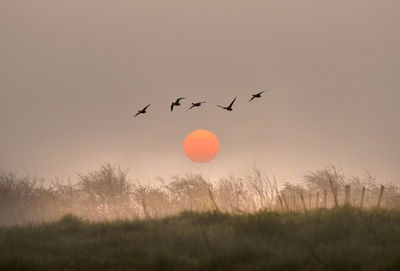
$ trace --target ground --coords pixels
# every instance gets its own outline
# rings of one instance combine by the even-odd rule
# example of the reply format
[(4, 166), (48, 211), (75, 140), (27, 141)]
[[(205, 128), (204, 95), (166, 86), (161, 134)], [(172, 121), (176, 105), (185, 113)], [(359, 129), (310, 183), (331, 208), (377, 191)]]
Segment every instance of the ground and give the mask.
[(83, 221), (73, 216), (69, 215), (54, 223), (7, 228), (0, 228), (0, 270), (400, 270), (400, 211), (376, 210), (365, 211), (349, 207), (342, 207), (329, 210), (320, 209), (304, 213), (283, 213), (266, 211), (253, 214), (234, 215), (213, 213), (195, 213), (187, 212), (170, 218), (136, 221), (121, 221), (94, 223)]

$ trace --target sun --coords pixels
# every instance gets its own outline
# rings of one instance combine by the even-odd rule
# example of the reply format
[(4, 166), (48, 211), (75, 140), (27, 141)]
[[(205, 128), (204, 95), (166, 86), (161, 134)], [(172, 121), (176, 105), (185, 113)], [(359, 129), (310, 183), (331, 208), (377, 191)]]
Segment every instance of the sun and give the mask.
[(195, 162), (200, 163), (205, 163), (210, 161), (215, 158), (219, 151), (220, 145), (219, 141), (216, 135), (211, 132), (207, 130), (199, 129), (201, 130), (196, 130), (188, 134), (185, 139), (183, 145), (184, 151), (188, 158)]

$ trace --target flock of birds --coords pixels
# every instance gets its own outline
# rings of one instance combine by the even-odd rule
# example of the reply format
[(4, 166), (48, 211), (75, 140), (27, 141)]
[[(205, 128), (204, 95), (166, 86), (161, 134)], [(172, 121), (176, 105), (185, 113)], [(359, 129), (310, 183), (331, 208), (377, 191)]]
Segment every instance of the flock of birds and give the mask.
[[(174, 107), (182, 105), (181, 104), (181, 100), (185, 99), (185, 97), (179, 97), (181, 98), (177, 98), (176, 101), (172, 102), (170, 107), (171, 113), (174, 109)], [(232, 107), (235, 101), (236, 101), (236, 96), (228, 106), (224, 106), (218, 105), (216, 106), (223, 109), (223, 110), (232, 111), (233, 109)], [(202, 102), (191, 103), (191, 105), (186, 111), (186, 112), (190, 110), (195, 107), (199, 107), (203, 104), (207, 102), (205, 101), (200, 101)], [(138, 115), (147, 113), (147, 111), (146, 111), (151, 104), (148, 104), (147, 106), (140, 110), (138, 110), (134, 117), (138, 116)], [(261, 92), (254, 94), (252, 94), (252, 96), (249, 101), (250, 102), (254, 100), (256, 98), (261, 98), (261, 95), (266, 91), (261, 91)]]

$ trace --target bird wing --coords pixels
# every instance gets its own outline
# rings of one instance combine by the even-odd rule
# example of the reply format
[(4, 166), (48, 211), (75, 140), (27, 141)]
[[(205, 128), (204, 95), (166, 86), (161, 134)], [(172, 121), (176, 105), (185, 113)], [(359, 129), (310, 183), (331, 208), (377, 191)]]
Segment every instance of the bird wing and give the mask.
[(233, 101), (232, 101), (228, 107), (231, 107), (234, 103), (236, 99), (236, 96)]
[(178, 102), (183, 99), (185, 99), (185, 97), (181, 97), (177, 99), (176, 102)]
[(145, 108), (142, 109), (142, 111), (147, 109), (150, 105), (149, 103)]
[(201, 104), (206, 103), (206, 101), (201, 101), (203, 102), (198, 102)]
[(138, 112), (132, 117), (135, 117), (139, 115), (140, 114), (142, 113)]
[(195, 106), (193, 105), (188, 109), (187, 108), (186, 112), (193, 108)]
[(255, 98), (254, 94), (251, 99), (248, 101), (250, 102)]
[(226, 108), (223, 106), (217, 105), (217, 107), (224, 109)]
[(170, 108), (172, 113), (174, 107), (174, 103), (171, 103), (171, 107)]
[(266, 91), (262, 91), (262, 92), (257, 93), (257, 95), (260, 95)]

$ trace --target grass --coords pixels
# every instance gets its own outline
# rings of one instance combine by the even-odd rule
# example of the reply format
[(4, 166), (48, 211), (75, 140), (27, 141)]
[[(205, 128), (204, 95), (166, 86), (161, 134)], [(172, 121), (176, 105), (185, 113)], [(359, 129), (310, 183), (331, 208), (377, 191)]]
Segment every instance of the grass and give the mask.
[(213, 213), (203, 213), (185, 212), (179, 215), (162, 219), (134, 221), (94, 222), (83, 221), (72, 215), (67, 215), (57, 222), (38, 225), (30, 225), (0, 229), (0, 270), (7, 270), (400, 270), (400, 211), (378, 210), (365, 211), (349, 207), (341, 207), (328, 210), (319, 209), (304, 213), (259, 212), (254, 214), (236, 215)]
[(382, 208), (400, 210), (400, 186), (388, 183), (383, 186), (376, 181), (376, 177), (369, 174), (364, 178), (346, 175), (340, 172), (334, 167), (308, 172), (302, 180), (295, 183), (286, 182), (280, 185), (273, 176), (269, 176), (254, 168), (252, 174), (239, 177), (232, 176), (208, 179), (200, 174), (190, 174), (183, 176), (175, 175), (165, 179), (160, 177), (143, 185), (139, 180), (133, 181), (128, 179), (127, 170), (107, 162), (97, 170), (78, 174), (74, 180), (52, 180), (0, 170), (0, 226), (10, 226), (42, 223), (56, 221), (68, 213), (92, 221), (109, 221), (140, 218), (153, 219), (168, 217), (187, 211), (201, 212), (214, 211), (235, 214), (253, 213), (263, 210), (271, 210), (300, 211), (314, 209), (324, 206), (328, 208), (349, 202), (352, 206), (361, 206), (367, 209), (375, 207), (379, 204)]

